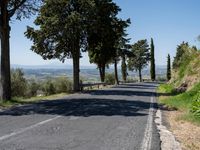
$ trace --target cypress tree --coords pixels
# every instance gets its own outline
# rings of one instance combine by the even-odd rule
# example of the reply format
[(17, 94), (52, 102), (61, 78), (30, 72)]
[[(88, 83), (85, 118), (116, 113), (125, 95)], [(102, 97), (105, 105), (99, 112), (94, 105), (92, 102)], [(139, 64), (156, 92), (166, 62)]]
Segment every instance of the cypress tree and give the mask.
[(169, 81), (171, 78), (171, 62), (170, 55), (168, 53), (167, 62), (167, 80)]
[(155, 62), (154, 49), (154, 43), (152, 37), (151, 39), (151, 64), (150, 68), (151, 80), (154, 81), (155, 81), (156, 76), (155, 73)]

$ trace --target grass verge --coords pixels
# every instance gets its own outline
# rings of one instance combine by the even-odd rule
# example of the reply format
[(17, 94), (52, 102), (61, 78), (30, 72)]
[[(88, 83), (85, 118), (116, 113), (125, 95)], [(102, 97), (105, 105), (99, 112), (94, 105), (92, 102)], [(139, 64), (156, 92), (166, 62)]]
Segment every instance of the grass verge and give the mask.
[(196, 125), (200, 126), (200, 117), (198, 117), (191, 113), (191, 109), (193, 101), (196, 99), (200, 90), (200, 83), (198, 84), (196, 84), (191, 90), (181, 94), (175, 93), (174, 90), (173, 85), (167, 84), (163, 84), (159, 86), (157, 91), (159, 94), (159, 101), (162, 105), (163, 104), (169, 108), (176, 109), (184, 113), (183, 114), (183, 115), (177, 117), (178, 120), (183, 120), (191, 122)]
[(48, 96), (34, 97), (26, 99), (22, 98), (16, 97), (11, 100), (4, 101), (0, 101), (0, 108), (9, 108), (13, 106), (20, 105), (35, 103), (40, 101), (47, 100), (53, 100), (61, 98), (67, 95), (67, 93), (60, 93), (62, 94), (57, 94)]

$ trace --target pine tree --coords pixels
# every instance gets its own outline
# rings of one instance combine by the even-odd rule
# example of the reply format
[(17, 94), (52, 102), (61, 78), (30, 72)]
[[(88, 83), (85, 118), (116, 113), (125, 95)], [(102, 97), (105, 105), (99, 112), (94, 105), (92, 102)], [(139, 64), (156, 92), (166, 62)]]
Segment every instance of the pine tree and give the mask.
[(151, 60), (151, 66), (150, 70), (151, 78), (152, 81), (155, 81), (156, 77), (155, 70), (155, 62), (154, 49), (154, 43), (152, 37), (151, 40), (151, 56), (150, 54)]
[(170, 55), (168, 53), (167, 62), (167, 80), (169, 81), (171, 78), (171, 62)]
[(91, 21), (90, 17), (94, 7), (94, 1), (88, 0), (70, 1), (72, 0), (61, 0), (57, 1), (51, 0), (46, 0), (41, 8), (38, 16), (35, 21), (35, 23), (40, 29), (35, 29), (29, 26), (25, 34), (28, 38), (32, 40), (33, 42), (32, 50), (43, 57), (43, 59), (58, 59), (63, 62), (68, 58), (72, 58), (73, 62), (73, 91), (80, 91), (80, 79), (79, 81), (80, 64), (79, 60), (81, 56), (81, 52), (87, 51), (88, 42), (87, 41), (87, 29), (91, 27)]

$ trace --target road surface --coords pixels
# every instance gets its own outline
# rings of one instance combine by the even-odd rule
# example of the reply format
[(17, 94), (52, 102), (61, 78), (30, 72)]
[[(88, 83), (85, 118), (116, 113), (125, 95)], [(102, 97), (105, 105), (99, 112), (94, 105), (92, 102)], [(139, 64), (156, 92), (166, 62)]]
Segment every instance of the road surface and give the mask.
[(0, 150), (151, 150), (160, 150), (160, 143), (159, 136), (154, 123), (154, 118), (156, 107), (155, 92), (156, 84), (150, 83), (135, 83), (133, 84), (125, 84), (117, 86), (113, 88), (96, 91), (85, 92), (81, 94), (74, 94), (59, 100), (49, 101), (14, 108), (0, 113)]

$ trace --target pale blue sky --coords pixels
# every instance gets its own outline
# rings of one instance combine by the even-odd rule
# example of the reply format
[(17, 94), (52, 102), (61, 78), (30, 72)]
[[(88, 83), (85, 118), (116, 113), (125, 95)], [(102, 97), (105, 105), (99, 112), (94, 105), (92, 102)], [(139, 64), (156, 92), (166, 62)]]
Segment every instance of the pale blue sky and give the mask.
[[(200, 33), (200, 16), (199, 12), (200, 2), (199, 0), (113, 0), (121, 7), (122, 11), (119, 16), (123, 18), (131, 18), (132, 23), (128, 30), (129, 37), (132, 38), (131, 42), (133, 43), (141, 39), (148, 39), (149, 42), (151, 37), (154, 39), (156, 60), (156, 64), (161, 65), (166, 65), (166, 57), (169, 52), (173, 57), (175, 54), (177, 45), (184, 41), (188, 41), (192, 45), (200, 46), (200, 43), (195, 40)], [(55, 63), (59, 63), (59, 61), (48, 61), (44, 60), (38, 55), (31, 51), (30, 48), (32, 43), (24, 37), (24, 33), (27, 25), (33, 26), (33, 21), (36, 16), (29, 20), (26, 19), (21, 21), (12, 21), (11, 28), (11, 64), (34, 65), (41, 65)], [(81, 60), (81, 65), (87, 66), (90, 65), (86, 53)], [(67, 59), (66, 64), (71, 65), (71, 61)]]

